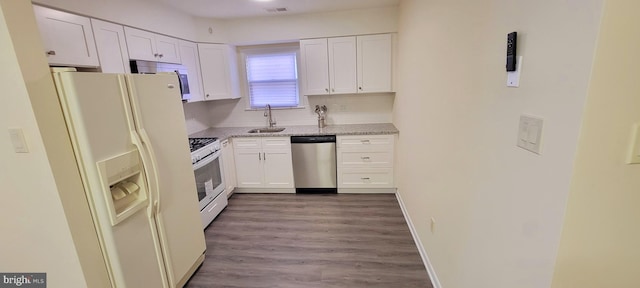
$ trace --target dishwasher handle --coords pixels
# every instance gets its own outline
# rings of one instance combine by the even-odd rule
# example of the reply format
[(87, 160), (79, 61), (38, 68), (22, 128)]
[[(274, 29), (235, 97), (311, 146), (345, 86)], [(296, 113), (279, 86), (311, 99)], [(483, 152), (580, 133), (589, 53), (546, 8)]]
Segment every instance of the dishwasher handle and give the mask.
[(324, 135), (320, 136), (292, 136), (291, 139), (291, 143), (335, 143), (336, 141), (336, 136), (334, 135)]

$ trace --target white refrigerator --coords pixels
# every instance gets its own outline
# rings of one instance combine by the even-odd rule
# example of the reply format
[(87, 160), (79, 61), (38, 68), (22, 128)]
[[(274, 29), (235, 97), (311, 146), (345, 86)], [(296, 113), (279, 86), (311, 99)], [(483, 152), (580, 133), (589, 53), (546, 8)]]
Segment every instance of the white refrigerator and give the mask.
[(87, 197), (108, 272), (114, 287), (182, 287), (203, 261), (206, 247), (199, 212), (195, 181), (193, 173), (179, 85), (177, 76), (168, 74), (109, 74), (80, 72), (67, 68), (53, 68), (53, 76)]

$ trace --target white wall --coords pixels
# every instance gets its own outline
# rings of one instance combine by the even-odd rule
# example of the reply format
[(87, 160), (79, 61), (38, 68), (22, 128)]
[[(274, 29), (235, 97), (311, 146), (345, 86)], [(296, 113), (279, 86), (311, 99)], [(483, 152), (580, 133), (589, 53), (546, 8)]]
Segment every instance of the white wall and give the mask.
[(640, 123), (640, 72), (638, 68), (640, 64), (640, 19), (637, 14), (640, 9), (640, 1), (606, 1), (603, 19), (585, 113), (576, 159), (574, 174), (553, 284), (553, 288), (596, 288), (605, 287), (628, 288), (640, 287), (640, 227), (637, 222), (640, 218), (640, 165), (629, 165), (625, 163), (630, 143), (633, 124)]
[[(61, 114), (57, 112), (58, 102), (45, 58), (41, 51), (43, 46), (38, 36), (36, 23), (30, 3), (25, 1), (0, 0), (0, 83), (3, 88), (0, 110), (0, 127), (4, 130), (0, 134), (0, 177), (3, 199), (0, 203), (0, 229), (2, 233), (0, 249), (0, 272), (47, 272), (47, 287), (106, 287), (110, 285), (105, 265), (102, 259), (79, 177)], [(7, 128), (22, 128), (29, 153), (14, 153)]]
[[(362, 9), (333, 12), (298, 14), (283, 16), (245, 18), (213, 22), (202, 19), (196, 20), (198, 35), (198, 41), (219, 43), (220, 39), (226, 39), (228, 43), (239, 45), (261, 44), (312, 38), (330, 37), (365, 34), (397, 32), (397, 7), (385, 7), (381, 8)], [(217, 28), (226, 31), (226, 35), (221, 36)], [(215, 29), (213, 34), (208, 33), (209, 26)]]
[(188, 134), (193, 134), (193, 133), (207, 129), (210, 125), (209, 113), (208, 106), (203, 103), (197, 102), (195, 103), (184, 103), (183, 108), (185, 116), (185, 120)]
[[(347, 95), (323, 95), (303, 97), (308, 99), (308, 105), (303, 109), (274, 109), (272, 113), (277, 122), (277, 126), (298, 125), (317, 125), (317, 116), (314, 112), (316, 105), (326, 105), (328, 109), (326, 121), (327, 125), (341, 124), (388, 123), (392, 122), (392, 112), (394, 95), (389, 93), (379, 93), (381, 94)], [(261, 127), (267, 125), (263, 110), (247, 110), (246, 97), (238, 100), (226, 100), (210, 101), (206, 103), (195, 103), (187, 105), (206, 105), (209, 119), (209, 127)], [(198, 123), (207, 121), (201, 118)], [(194, 111), (195, 109), (190, 108), (185, 110)], [(188, 119), (187, 123), (195, 121)]]
[(76, 0), (33, 0), (33, 3), (40, 4), (54, 8), (110, 21), (130, 26), (192, 41), (196, 41), (196, 32), (195, 19), (191, 16), (179, 11), (164, 4), (160, 1), (146, 0), (84, 0), (80, 1)]
[[(205, 42), (224, 42), (240, 45), (245, 45), (288, 42), (309, 38), (382, 33), (392, 33), (397, 31), (397, 7), (386, 7), (333, 12), (297, 15), (245, 18), (233, 20), (225, 20), (197, 19), (198, 40)], [(274, 110), (273, 114), (276, 118), (278, 126), (291, 125), (317, 125), (317, 117), (313, 110), (316, 105), (327, 105), (328, 111), (327, 124), (391, 123), (394, 93), (376, 94), (321, 96), (302, 97), (306, 109), (296, 109)], [(190, 133), (195, 132), (191, 129), (203, 128), (200, 124), (206, 122), (212, 127), (247, 126), (264, 126), (266, 121), (262, 111), (247, 111), (246, 96), (238, 100), (222, 100), (188, 104), (185, 109)], [(202, 106), (207, 106), (208, 122), (198, 111), (203, 111)], [(212, 28), (213, 33), (209, 35), (208, 28)]]
[[(441, 0), (403, 0), (400, 7), (399, 40), (398, 92), (395, 98), (394, 123), (401, 132), (398, 143), (397, 171), (399, 190), (443, 288), (479, 287), (505, 288), (550, 287), (567, 200), (578, 136), (588, 85), (601, 13), (602, 0), (573, 1)], [(530, 114), (545, 118), (541, 156), (516, 147), (518, 119), (521, 114)], [(518, 53), (524, 57), (520, 88), (507, 88), (505, 66), (506, 34), (518, 30)], [(430, 216), (436, 219), (435, 232), (430, 232), (429, 223)]]

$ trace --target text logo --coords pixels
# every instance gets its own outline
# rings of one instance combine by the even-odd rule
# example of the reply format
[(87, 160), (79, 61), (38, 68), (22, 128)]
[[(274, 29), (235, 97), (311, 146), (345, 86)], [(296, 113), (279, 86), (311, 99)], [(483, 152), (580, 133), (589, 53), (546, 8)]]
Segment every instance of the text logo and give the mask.
[(0, 273), (0, 288), (13, 288), (17, 287), (24, 288), (46, 288), (46, 273)]

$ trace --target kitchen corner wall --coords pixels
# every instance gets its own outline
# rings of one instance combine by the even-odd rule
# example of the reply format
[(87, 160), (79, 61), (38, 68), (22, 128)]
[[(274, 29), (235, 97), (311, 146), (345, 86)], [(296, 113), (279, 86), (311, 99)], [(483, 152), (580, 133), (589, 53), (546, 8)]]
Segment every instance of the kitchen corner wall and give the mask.
[(638, 16), (640, 1), (606, 1), (598, 44), (577, 154), (564, 227), (554, 275), (553, 288), (599, 288), (603, 287), (632, 288), (640, 287), (640, 227), (637, 223), (640, 219), (640, 164), (630, 165), (625, 163), (628, 155), (633, 125), (640, 123), (640, 54), (640, 20)]
[[(0, 179), (3, 200), (0, 203), (0, 244), (0, 272), (32, 273), (41, 272), (47, 273), (47, 287), (107, 287), (111, 285), (90, 214), (81, 180), (62, 113), (45, 56), (42, 52), (43, 45), (39, 36), (31, 3), (27, 1), (0, 0), (0, 85), (2, 89), (0, 111)], [(15, 153), (7, 128), (18, 128), (23, 131), (28, 153)]]
[[(247, 18), (229, 20), (196, 19), (196, 30), (198, 41), (205, 42), (222, 42), (238, 45), (247, 45), (290, 42), (302, 39), (383, 33), (393, 33), (397, 31), (398, 12), (397, 7), (386, 7), (334, 12), (279, 16)], [(314, 111), (315, 105), (326, 105), (328, 109), (327, 124), (388, 123), (392, 121), (392, 115), (395, 93), (382, 93), (378, 94), (330, 95), (300, 97), (305, 109), (274, 109), (273, 114), (277, 121), (277, 126), (296, 125), (317, 125), (317, 117)], [(189, 134), (209, 127), (225, 127), (236, 126), (243, 127), (264, 126), (266, 121), (262, 110), (247, 110), (246, 96), (240, 99), (190, 103), (184, 105)], [(212, 33), (208, 32), (211, 27)]]
[[(394, 123), (401, 132), (397, 143), (396, 174), (400, 194), (442, 287), (451, 288), (533, 288), (550, 287), (566, 209), (578, 141), (599, 27), (603, 0), (565, 1), (453, 0), (403, 0), (400, 4), (398, 85), (394, 106)], [(534, 115), (544, 119), (542, 153), (538, 155), (516, 147), (520, 114)], [(518, 31), (518, 53), (523, 57), (520, 88), (506, 88), (505, 58), (507, 33)], [(435, 223), (432, 228), (429, 221), (433, 216)]]

